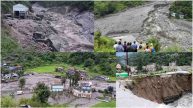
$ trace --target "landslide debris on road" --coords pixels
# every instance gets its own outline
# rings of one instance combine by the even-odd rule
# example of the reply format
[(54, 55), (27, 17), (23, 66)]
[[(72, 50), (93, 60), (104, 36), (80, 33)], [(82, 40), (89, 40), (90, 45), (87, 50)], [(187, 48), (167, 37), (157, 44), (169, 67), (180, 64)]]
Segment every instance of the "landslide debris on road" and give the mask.
[(57, 7), (45, 8), (41, 6), (36, 3), (36, 4), (32, 5), (32, 9), (34, 10), (33, 17), (26, 19), (19, 19), (13, 18), (3, 19), (5, 25), (10, 27), (11, 35), (12, 35), (24, 49), (33, 49), (37, 51), (45, 52), (50, 51), (56, 51), (63, 52), (67, 51), (71, 52), (78, 51), (93, 51), (93, 43), (94, 21), (94, 17), (93, 13), (89, 11), (79, 12), (78, 9), (70, 9), (70, 11), (68, 6), (61, 7)]
[[(170, 4), (173, 2), (156, 1), (154, 2), (150, 2), (147, 4), (133, 8), (131, 8), (125, 11), (107, 16), (103, 18), (97, 19), (95, 22), (95, 30), (100, 30), (103, 35), (107, 35), (110, 37), (119, 37), (121, 38), (123, 36), (129, 38), (134, 38), (131, 36), (134, 36), (138, 42), (142, 41), (145, 42), (151, 37), (156, 37), (159, 41), (161, 44), (161, 48), (163, 48), (174, 45), (175, 43), (179, 44), (182, 49), (182, 51), (186, 52), (190, 50), (192, 46), (192, 22), (184, 20), (178, 19), (169, 18), (169, 10)], [(127, 40), (122, 40), (125, 41)]]
[(181, 97), (184, 93), (188, 92), (192, 92), (192, 76), (191, 74), (187, 75), (180, 74), (176, 74), (169, 77), (161, 77), (157, 76), (141, 78), (134, 79), (134, 83), (131, 90), (136, 95), (152, 101), (159, 103), (170, 103)]

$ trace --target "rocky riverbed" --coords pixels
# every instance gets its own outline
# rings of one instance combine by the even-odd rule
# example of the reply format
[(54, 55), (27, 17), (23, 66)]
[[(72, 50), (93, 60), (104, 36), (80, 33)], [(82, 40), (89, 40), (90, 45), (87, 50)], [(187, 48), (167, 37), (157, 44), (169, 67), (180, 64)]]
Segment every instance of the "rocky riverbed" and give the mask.
[(182, 46), (182, 51), (190, 51), (192, 44), (192, 22), (184, 20), (178, 19), (169, 18), (169, 8), (172, 2), (158, 1), (154, 1), (156, 2), (149, 2), (146, 4), (133, 8), (131, 8), (122, 12), (110, 15), (107, 16), (96, 20), (95, 23), (95, 30), (99, 30), (101, 31), (103, 35), (107, 35), (117, 40), (117, 38), (122, 38), (124, 35), (123, 41), (128, 41), (128, 39), (126, 38), (131, 38), (129, 41), (133, 41), (133, 37), (137, 42), (141, 41), (145, 42), (151, 37), (155, 37), (160, 40), (158, 41), (161, 43), (161, 47), (163, 48), (174, 45), (176, 43), (180, 45), (181, 48)]
[(67, 51), (69, 52), (80, 51), (93, 51), (93, 43), (94, 39), (93, 35), (94, 29), (94, 15), (93, 13), (89, 11), (79, 12), (78, 9), (70, 9), (69, 7), (65, 6), (57, 7), (45, 8), (41, 6), (36, 3), (36, 4), (32, 5), (33, 12), (29, 18), (25, 19), (21, 19), (13, 18), (3, 19), (5, 25), (9, 27), (12, 37), (14, 37), (22, 47), (22, 48), (31, 50), (42, 51), (40, 52), (55, 51), (63, 52)]

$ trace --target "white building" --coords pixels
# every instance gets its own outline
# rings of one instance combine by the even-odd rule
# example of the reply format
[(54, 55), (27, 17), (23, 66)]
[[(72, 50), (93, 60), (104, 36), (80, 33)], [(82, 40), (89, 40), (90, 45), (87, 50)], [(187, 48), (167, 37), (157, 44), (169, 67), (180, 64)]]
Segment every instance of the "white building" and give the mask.
[(19, 18), (26, 18), (28, 16), (29, 12), (29, 8), (22, 4), (15, 4), (17, 5), (13, 5), (13, 16)]

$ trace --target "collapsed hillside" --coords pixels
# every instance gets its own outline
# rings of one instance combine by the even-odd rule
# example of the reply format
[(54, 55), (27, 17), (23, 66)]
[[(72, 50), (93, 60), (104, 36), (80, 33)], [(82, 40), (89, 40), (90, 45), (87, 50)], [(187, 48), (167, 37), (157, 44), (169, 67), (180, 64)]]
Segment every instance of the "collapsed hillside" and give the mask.
[(78, 9), (74, 8), (69, 8), (69, 6), (65, 6), (53, 7), (45, 8), (36, 3), (32, 5), (33, 14), (32, 12), (30, 16), (30, 17), (26, 19), (8, 18), (3, 18), (3, 25), (7, 27), (9, 30), (12, 37), (16, 39), (23, 49), (27, 49), (32, 50), (44, 52), (51, 51), (56, 51), (63, 52), (67, 51), (71, 52), (78, 51), (93, 51), (93, 44), (94, 20), (94, 16), (92, 12), (88, 10), (86, 11), (81, 11), (81, 13)]
[(179, 98), (185, 93), (188, 92), (192, 92), (192, 76), (191, 74), (189, 75), (178, 74), (168, 77), (163, 77), (157, 76), (141, 78), (136, 78), (132, 87), (126, 86), (127, 88), (131, 88), (132, 92), (136, 95), (152, 101), (159, 103), (169, 103), (173, 102)]

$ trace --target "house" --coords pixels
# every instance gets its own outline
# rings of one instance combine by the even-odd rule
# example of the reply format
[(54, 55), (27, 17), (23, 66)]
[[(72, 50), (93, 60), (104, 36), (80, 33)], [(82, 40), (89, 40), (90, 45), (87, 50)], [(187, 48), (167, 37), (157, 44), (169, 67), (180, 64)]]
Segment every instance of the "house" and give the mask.
[(174, 62), (169, 63), (169, 70), (172, 71), (177, 71), (176, 61)]
[(108, 81), (109, 79), (109, 77), (105, 76), (96, 76), (92, 79), (97, 80), (104, 81)]
[(184, 19), (184, 15), (183, 14), (179, 14), (179, 18), (182, 19)]
[(143, 69), (147, 70), (148, 72), (152, 72), (156, 71), (156, 65), (157, 64), (153, 63), (145, 66), (143, 66)]
[(64, 89), (64, 85), (60, 84), (53, 84), (55, 85), (51, 85), (51, 91), (56, 92), (62, 92)]
[(29, 8), (22, 4), (15, 4), (17, 5), (13, 5), (13, 17), (19, 18), (23, 18), (24, 19), (28, 16), (29, 12)]
[(172, 17), (176, 17), (176, 13), (172, 12), (171, 15)]
[(72, 92), (74, 96), (79, 97), (91, 98), (92, 96), (92, 82), (90, 81), (79, 81), (78, 83), (79, 85), (77, 87), (73, 88)]
[(64, 68), (62, 67), (58, 67), (54, 70), (57, 72), (64, 72)]
[(19, 66), (8, 66), (7, 69), (12, 72), (18, 72), (23, 70), (23, 67), (18, 65)]
[(86, 80), (88, 78), (88, 74), (87, 76), (86, 72), (74, 69), (70, 69), (65, 73), (71, 76), (75, 75), (76, 71), (79, 75), (80, 80)]

